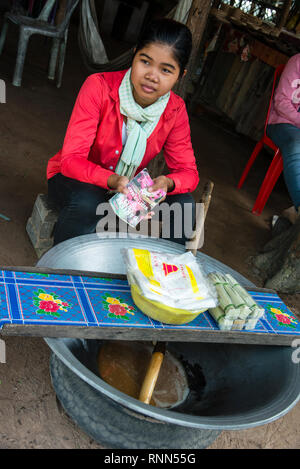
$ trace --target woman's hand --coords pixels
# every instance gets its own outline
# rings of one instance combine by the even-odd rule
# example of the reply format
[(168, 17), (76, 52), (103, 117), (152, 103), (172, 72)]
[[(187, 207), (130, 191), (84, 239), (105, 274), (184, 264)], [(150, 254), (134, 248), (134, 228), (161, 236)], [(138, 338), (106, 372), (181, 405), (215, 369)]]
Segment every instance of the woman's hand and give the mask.
[(127, 194), (128, 192), (128, 188), (127, 190), (126, 185), (129, 183), (129, 179), (125, 176), (120, 176), (116, 174), (110, 175), (107, 181), (107, 184), (110, 189), (120, 193)]
[[(173, 180), (172, 179), (165, 176), (160, 176), (152, 180), (154, 181), (153, 185), (147, 188), (149, 192), (154, 192), (160, 189), (166, 192), (166, 193), (171, 191), (174, 189), (175, 185)], [(165, 196), (161, 201), (165, 200)]]

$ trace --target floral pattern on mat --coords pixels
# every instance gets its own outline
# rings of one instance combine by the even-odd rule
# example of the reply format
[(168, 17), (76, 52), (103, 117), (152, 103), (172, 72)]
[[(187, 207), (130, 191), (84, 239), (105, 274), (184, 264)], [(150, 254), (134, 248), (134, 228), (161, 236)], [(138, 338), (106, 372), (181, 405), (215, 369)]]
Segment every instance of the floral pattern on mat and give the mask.
[(61, 311), (67, 312), (72, 305), (68, 302), (64, 301), (57, 295), (52, 293), (51, 295), (44, 290), (40, 288), (34, 292), (33, 303), (38, 309), (36, 311), (37, 314), (44, 314), (56, 317), (61, 317)]
[(103, 304), (103, 308), (108, 311), (107, 317), (120, 319), (126, 321), (130, 321), (130, 315), (134, 315), (135, 309), (134, 307), (123, 302), (122, 298), (118, 297), (112, 297), (111, 294), (106, 294), (102, 296), (104, 300)]

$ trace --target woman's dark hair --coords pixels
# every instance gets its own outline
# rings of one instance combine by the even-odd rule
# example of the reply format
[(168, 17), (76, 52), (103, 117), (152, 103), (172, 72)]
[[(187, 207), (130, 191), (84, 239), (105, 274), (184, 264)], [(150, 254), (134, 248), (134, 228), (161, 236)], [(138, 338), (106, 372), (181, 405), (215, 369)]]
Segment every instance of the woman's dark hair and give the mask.
[(191, 32), (187, 26), (172, 19), (162, 18), (163, 19), (154, 20), (146, 26), (141, 35), (136, 46), (135, 54), (140, 50), (151, 43), (161, 43), (170, 46), (173, 50), (174, 58), (177, 62), (180, 68), (180, 75), (182, 75), (188, 62), (192, 48), (192, 36)]

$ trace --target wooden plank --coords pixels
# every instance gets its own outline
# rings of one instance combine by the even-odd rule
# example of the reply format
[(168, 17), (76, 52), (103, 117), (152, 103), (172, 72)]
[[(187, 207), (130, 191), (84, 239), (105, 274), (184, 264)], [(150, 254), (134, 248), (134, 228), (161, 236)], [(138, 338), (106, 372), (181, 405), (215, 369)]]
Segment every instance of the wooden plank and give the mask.
[(252, 45), (251, 50), (251, 54), (256, 57), (261, 61), (269, 65), (274, 68), (282, 64), (284, 64), (288, 61), (289, 57), (281, 52), (277, 51), (263, 43), (255, 39)]
[(243, 331), (198, 331), (186, 329), (175, 330), (169, 329), (158, 329), (122, 327), (89, 327), (75, 326), (53, 325), (27, 325), (5, 324), (0, 331), (0, 336), (20, 336), (62, 338), (74, 338), (108, 340), (138, 340), (168, 342), (174, 341), (179, 342), (226, 343), (246, 344), (253, 345), (292, 346), (293, 340), (300, 339), (299, 335), (295, 335), (263, 333), (258, 333)]
[[(40, 267), (20, 266), (0, 266), (0, 270), (3, 270), (19, 272), (40, 273), (59, 275), (69, 275), (91, 277), (98, 278), (103, 277), (117, 279), (126, 280), (127, 276), (124, 274), (117, 274), (104, 272), (92, 271), (87, 271), (67, 269), (56, 269), (44, 267)], [(271, 293), (278, 294), (275, 290), (267, 288), (250, 286), (252, 287), (246, 289), (257, 292), (267, 293)]]
[(188, 92), (192, 79), (195, 68), (196, 61), (199, 49), (205, 29), (210, 9), (211, 9), (211, 0), (193, 0), (191, 5), (187, 22), (187, 25), (191, 31), (193, 39), (193, 45), (189, 61), (187, 68), (187, 72), (185, 76), (183, 76), (175, 86), (173, 90), (178, 94), (184, 99), (186, 99)]
[[(124, 327), (111, 325), (100, 326), (80, 326), (60, 324), (4, 324), (0, 332), (0, 336), (27, 336), (61, 338), (69, 337), (72, 338), (116, 340), (147, 340), (166, 342), (170, 341), (185, 342), (199, 342), (251, 344), (286, 346), (291, 346), (294, 339), (300, 339), (300, 334), (283, 334), (267, 332), (241, 331), (201, 330), (189, 329), (189, 327), (173, 327), (169, 325), (168, 328), (163, 328), (133, 327), (129, 324)], [(126, 275), (122, 274), (111, 274), (98, 272), (84, 271), (65, 269), (52, 269), (41, 267), (16, 266), (10, 267), (5, 266), (0, 269), (18, 272), (41, 273), (99, 278), (100, 277), (126, 280)], [(277, 294), (274, 290), (270, 289), (251, 287), (251, 292), (256, 292)]]
[(280, 15), (278, 15), (278, 18), (276, 22), (277, 27), (280, 29), (285, 26), (292, 4), (292, 0), (285, 0), (284, 3), (283, 7), (281, 11)]
[(37, 273), (41, 273), (59, 275), (81, 276), (98, 278), (103, 277), (115, 279), (119, 279), (126, 280), (127, 276), (124, 274), (119, 274), (107, 273), (91, 271), (86, 271), (67, 269), (56, 269), (43, 267), (11, 266), (0, 266), (0, 270), (13, 271), (20, 272)]

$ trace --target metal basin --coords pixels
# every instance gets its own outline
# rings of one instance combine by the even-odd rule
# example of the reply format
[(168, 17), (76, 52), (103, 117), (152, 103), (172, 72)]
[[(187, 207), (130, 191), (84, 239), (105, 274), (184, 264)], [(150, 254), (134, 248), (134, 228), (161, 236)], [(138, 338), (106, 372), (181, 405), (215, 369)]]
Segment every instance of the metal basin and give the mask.
[[(45, 338), (53, 353), (51, 363), (51, 373), (54, 388), (65, 409), (78, 425), (98, 441), (106, 443), (110, 447), (129, 448), (142, 447), (171, 448), (206, 447), (217, 437), (220, 431), (228, 429), (238, 430), (265, 424), (279, 418), (288, 412), (300, 398), (300, 365), (293, 363), (291, 357), (293, 349), (289, 347), (225, 344), (174, 342), (168, 343), (168, 349), (184, 366), (188, 377), (190, 390), (186, 400), (177, 407), (168, 410), (146, 405), (126, 395), (104, 382), (97, 373), (96, 358), (101, 342), (92, 340)], [(154, 240), (140, 236), (112, 240), (110, 233), (101, 237), (97, 235), (87, 235), (64, 242), (47, 252), (38, 262), (37, 266), (119, 273), (125, 273), (120, 250), (125, 247), (137, 247), (173, 253), (183, 253), (185, 248), (174, 243), (158, 239)], [(223, 264), (199, 252), (197, 258), (207, 272), (215, 270), (232, 273), (243, 286), (254, 286), (251, 282)], [(120, 428), (122, 419), (127, 439), (119, 437), (112, 441), (107, 435), (116, 431), (116, 425)], [(104, 430), (101, 426), (105, 413), (108, 408)], [(173, 437), (172, 442), (168, 436), (171, 430)], [(119, 423), (114, 422), (114, 414)]]

